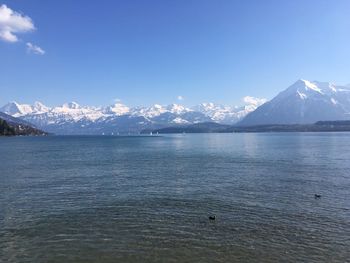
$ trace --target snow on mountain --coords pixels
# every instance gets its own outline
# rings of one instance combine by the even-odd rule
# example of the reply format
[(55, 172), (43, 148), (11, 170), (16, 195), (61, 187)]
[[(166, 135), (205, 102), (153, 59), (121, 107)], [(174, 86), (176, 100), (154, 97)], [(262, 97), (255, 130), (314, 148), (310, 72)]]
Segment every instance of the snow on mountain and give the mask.
[(236, 118), (236, 109), (232, 107), (215, 104), (211, 102), (207, 103), (203, 103), (193, 107), (192, 110), (200, 112), (208, 116), (217, 122), (235, 122)]
[(35, 114), (48, 112), (51, 109), (40, 102), (36, 102), (32, 105), (26, 104), (20, 104), (14, 101), (7, 104), (3, 106), (0, 110), (1, 111), (14, 117), (21, 117), (30, 114)]
[(137, 116), (143, 116), (147, 118), (152, 118), (160, 115), (166, 112), (167, 112), (166, 106), (165, 108), (164, 106), (157, 104), (155, 104), (149, 107), (137, 107), (133, 109), (132, 110), (132, 115)]
[(155, 104), (149, 107), (136, 107), (132, 109), (131, 110), (131, 114), (137, 116), (142, 116), (148, 118), (153, 118), (165, 113), (181, 114), (192, 111), (192, 110), (181, 105), (176, 104), (172, 104), (164, 106), (159, 104)]
[(166, 107), (167, 111), (172, 112), (170, 113), (181, 114), (192, 111), (192, 110), (181, 105), (177, 104), (171, 104)]
[(51, 109), (40, 102), (36, 101), (32, 107), (33, 111), (33, 112), (38, 113), (44, 113), (49, 111)]
[(135, 132), (152, 127), (159, 128), (174, 125), (181, 125), (205, 122), (217, 122), (231, 124), (237, 122), (249, 112), (255, 109), (257, 104), (252, 102), (245, 101), (246, 105), (242, 107), (233, 107), (218, 105), (211, 103), (204, 103), (192, 108), (188, 108), (182, 105), (176, 104), (164, 105), (156, 104), (149, 107), (135, 107), (131, 108), (119, 102), (113, 105), (105, 107), (98, 107), (82, 106), (75, 102), (71, 102), (58, 106), (50, 108), (39, 102), (36, 102), (32, 105), (13, 102), (7, 104), (0, 109), (4, 113), (20, 118), (35, 125), (40, 128), (53, 133), (64, 134), (92, 134), (114, 132), (112, 133), (132, 131)]
[[(256, 104), (245, 101), (248, 105), (241, 107), (234, 107), (219, 105), (212, 103), (203, 103), (194, 107), (190, 108), (178, 104), (162, 105), (156, 104), (149, 107), (140, 107), (130, 108), (124, 104), (118, 103), (105, 107), (95, 107), (81, 106), (75, 102), (66, 103), (61, 106), (50, 108), (39, 102), (35, 102), (34, 105), (25, 104), (21, 104), (14, 102), (7, 104), (3, 107), (0, 110), (10, 115), (17, 117), (26, 117), (35, 115), (46, 116), (50, 119), (63, 119), (73, 121), (77, 121), (84, 119), (95, 121), (101, 118), (106, 118), (110, 116), (120, 116), (125, 115), (140, 116), (151, 119), (166, 113), (171, 113), (174, 119), (178, 116), (188, 113), (193, 113), (198, 112), (203, 114), (208, 117), (213, 121), (225, 123), (234, 123), (248, 113), (256, 108)], [(197, 113), (197, 121), (201, 121)]]
[(210, 117), (214, 121), (219, 123), (228, 124), (233, 124), (243, 118), (244, 116), (253, 111), (259, 106), (266, 102), (266, 99), (262, 99), (249, 96), (243, 97), (243, 102), (247, 105), (240, 107), (234, 106), (236, 107), (227, 106), (211, 103), (212, 102), (207, 103), (203, 103), (196, 106), (191, 109), (202, 113)]
[(10, 102), (2, 107), (1, 110), (1, 111), (14, 117), (19, 117), (24, 115), (29, 114), (33, 112), (33, 110), (31, 106), (27, 104), (19, 104), (16, 102)]
[(275, 98), (259, 107), (253, 112), (247, 115), (239, 124), (240, 125), (280, 124), (302, 124), (313, 123), (322, 120), (346, 120), (350, 119), (350, 87), (344, 86), (339, 86), (326, 82), (311, 81), (300, 79), (288, 88), (277, 95)]
[(300, 79), (270, 101), (248, 96), (243, 98), (244, 107), (226, 106), (210, 102), (200, 104), (191, 108), (177, 104), (163, 105), (157, 104), (147, 107), (129, 107), (121, 103), (117, 103), (106, 107), (98, 107), (82, 106), (75, 102), (66, 103), (60, 106), (49, 107), (37, 101), (33, 105), (11, 102), (0, 108), (0, 112), (19, 118), (47, 131), (60, 134), (92, 134), (130, 132), (138, 132), (144, 129), (159, 128), (177, 125), (182, 125), (206, 122), (215, 122), (223, 124), (256, 125), (263, 124), (297, 124), (312, 123), (322, 120), (350, 120), (350, 86), (341, 86), (326, 82), (311, 81)]
[(47, 116), (51, 118), (56, 118), (60, 120), (61, 119), (73, 121), (78, 121), (82, 119), (86, 119), (92, 121), (94, 121), (104, 116), (103, 112), (98, 108), (93, 107), (81, 106), (78, 103), (74, 102), (69, 102), (71, 103), (66, 103), (61, 106), (55, 107), (51, 109), (51, 110), (47, 112)]

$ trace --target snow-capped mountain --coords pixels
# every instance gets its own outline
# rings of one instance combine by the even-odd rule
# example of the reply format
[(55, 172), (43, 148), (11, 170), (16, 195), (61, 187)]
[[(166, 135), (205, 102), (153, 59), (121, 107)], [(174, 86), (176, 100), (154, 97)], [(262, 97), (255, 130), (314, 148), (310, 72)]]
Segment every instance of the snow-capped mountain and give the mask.
[(246, 126), (250, 125), (271, 124), (308, 124), (323, 120), (350, 120), (350, 86), (338, 86), (331, 83), (314, 81), (313, 82), (300, 79), (288, 88), (280, 93), (270, 101), (257, 108), (255, 111), (250, 113), (241, 121), (237, 124)]
[(157, 129), (172, 126), (194, 124), (204, 122), (215, 122), (223, 124), (235, 124), (243, 126), (266, 124), (306, 124), (324, 120), (350, 120), (350, 85), (339, 86), (331, 83), (303, 80), (299, 80), (270, 101), (247, 96), (243, 98), (244, 106), (227, 106), (211, 103), (203, 103), (190, 108), (177, 104), (163, 105), (157, 104), (147, 107), (129, 107), (119, 102), (106, 107), (100, 107), (82, 106), (75, 102), (66, 103), (60, 106), (49, 107), (37, 101), (33, 105), (11, 102), (2, 107), (0, 111), (32, 124), (41, 129), (55, 134), (86, 134), (137, 133), (145, 129)]
[[(19, 104), (16, 102), (12, 102), (5, 105), (5, 106), (1, 108), (1, 111), (14, 117), (18, 117), (33, 113), (34, 112), (36, 111), (35, 106), (32, 106), (27, 104)], [(38, 102), (35, 102), (35, 105), (38, 104), (40, 106)]]
[(52, 107), (48, 107), (39, 102), (35, 102), (33, 105), (11, 102), (0, 108), (0, 111), (15, 117), (18, 117), (44, 130), (58, 134), (89, 134), (132, 133), (139, 132), (144, 129), (158, 128), (204, 122), (216, 122), (228, 124), (233, 124), (255, 109), (258, 105), (255, 98), (249, 97), (253, 100), (249, 102), (244, 99), (246, 105), (241, 107), (233, 107), (217, 105), (213, 103), (203, 103), (197, 106), (190, 108), (177, 104), (164, 105), (156, 104), (149, 107), (129, 107), (121, 103), (117, 103), (106, 107), (98, 107), (82, 106), (75, 102), (66, 103), (60, 106)]
[(193, 110), (200, 112), (210, 117), (213, 121), (224, 124), (234, 124), (240, 120), (249, 113), (253, 111), (262, 104), (266, 102), (266, 99), (261, 99), (249, 96), (247, 96), (242, 99), (246, 105), (240, 107), (234, 106), (234, 107), (215, 104), (213, 103), (203, 103), (193, 107)]

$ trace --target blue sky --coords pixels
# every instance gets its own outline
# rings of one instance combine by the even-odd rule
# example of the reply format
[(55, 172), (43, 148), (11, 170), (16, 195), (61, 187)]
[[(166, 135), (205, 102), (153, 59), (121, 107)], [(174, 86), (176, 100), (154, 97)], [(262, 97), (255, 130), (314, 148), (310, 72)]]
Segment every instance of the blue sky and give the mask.
[[(141, 105), (177, 103), (180, 95), (184, 97), (182, 103), (188, 106), (207, 101), (232, 105), (240, 104), (241, 98), (247, 95), (269, 99), (300, 78), (346, 84), (350, 83), (350, 1), (297, 0), (287, 1), (181, 0), (108, 0), (92, 1), (64, 0), (56, 1), (24, 0), (0, 1), (0, 5), (4, 4), (12, 10), (31, 18), (36, 30), (14, 33), (18, 41), (0, 40), (0, 105), (13, 100), (23, 103), (31, 103), (38, 100), (52, 106), (71, 101), (92, 105), (109, 105), (117, 98), (130, 106)], [(40, 54), (32, 48), (40, 47), (46, 54)], [(34, 46), (28, 51), (27, 42)]]

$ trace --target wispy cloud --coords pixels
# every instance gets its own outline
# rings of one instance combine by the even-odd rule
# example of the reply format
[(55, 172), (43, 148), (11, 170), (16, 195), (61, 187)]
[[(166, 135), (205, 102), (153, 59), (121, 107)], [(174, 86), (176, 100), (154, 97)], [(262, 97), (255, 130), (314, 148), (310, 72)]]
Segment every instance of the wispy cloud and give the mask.
[(44, 55), (45, 53), (45, 51), (40, 47), (33, 44), (29, 42), (27, 43), (26, 44), (27, 48), (27, 52), (30, 53), (36, 54), (39, 55)]
[(15, 11), (14, 11), (5, 5), (4, 4), (0, 6), (0, 39), (7, 42), (17, 42), (18, 40), (17, 33), (23, 33), (35, 30), (35, 27), (33, 23), (31, 18), (27, 16), (25, 16)]
[(258, 98), (250, 96), (245, 96), (243, 99), (243, 101), (247, 104), (257, 106), (259, 106), (263, 104), (268, 100), (264, 98)]
[(177, 97), (177, 98), (179, 101), (183, 101), (184, 99), (184, 97), (180, 95), (178, 96)]

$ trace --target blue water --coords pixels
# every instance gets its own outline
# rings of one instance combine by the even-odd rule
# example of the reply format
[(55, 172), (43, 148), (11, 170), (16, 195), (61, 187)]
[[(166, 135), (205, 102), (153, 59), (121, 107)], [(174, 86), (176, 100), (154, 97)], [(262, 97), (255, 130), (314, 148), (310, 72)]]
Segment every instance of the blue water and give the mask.
[[(349, 262), (350, 256), (350, 133), (264, 133), (260, 134), (190, 134), (155, 137), (20, 137), (0, 138), (0, 262), (249, 262)], [(208, 221), (208, 215), (216, 215), (216, 221)], [(313, 198), (315, 193), (323, 195), (318, 199)]]

